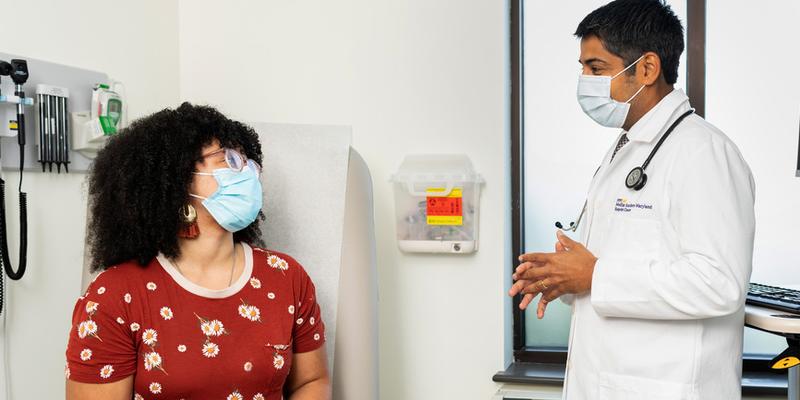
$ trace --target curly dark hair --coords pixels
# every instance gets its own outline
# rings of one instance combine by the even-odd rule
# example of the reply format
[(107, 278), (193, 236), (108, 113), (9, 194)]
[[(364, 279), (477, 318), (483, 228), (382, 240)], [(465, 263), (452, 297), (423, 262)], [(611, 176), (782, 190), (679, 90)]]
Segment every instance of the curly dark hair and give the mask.
[[(236, 148), (260, 164), (262, 160), (261, 146), (257, 134), (251, 127), (228, 118), (212, 107), (195, 105), (185, 102), (176, 109), (168, 108), (137, 120), (111, 138), (94, 160), (88, 179), (88, 190), (90, 214), (87, 229), (87, 241), (90, 248), (90, 271), (104, 270), (118, 263), (134, 260), (144, 266), (160, 252), (169, 257), (179, 257), (178, 232), (186, 226), (179, 216), (179, 209), (189, 202), (189, 191), (196, 162), (201, 161), (202, 148), (217, 139), (222, 147)], [(259, 211), (258, 218), (246, 228), (233, 234), (235, 241), (263, 247), (259, 222), (264, 220), (264, 214)]]

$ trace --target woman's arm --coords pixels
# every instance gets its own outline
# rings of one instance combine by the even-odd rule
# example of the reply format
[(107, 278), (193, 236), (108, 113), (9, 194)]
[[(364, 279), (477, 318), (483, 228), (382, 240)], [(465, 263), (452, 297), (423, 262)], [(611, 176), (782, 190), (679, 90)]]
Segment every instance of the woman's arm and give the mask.
[(132, 397), (134, 375), (131, 375), (119, 381), (110, 383), (96, 384), (83, 383), (70, 380), (66, 380), (66, 400), (130, 400)]
[(289, 400), (327, 400), (331, 399), (331, 385), (327, 363), (327, 357), (324, 345), (316, 350), (304, 353), (298, 353), (294, 354), (293, 365), (288, 377), (286, 385)]

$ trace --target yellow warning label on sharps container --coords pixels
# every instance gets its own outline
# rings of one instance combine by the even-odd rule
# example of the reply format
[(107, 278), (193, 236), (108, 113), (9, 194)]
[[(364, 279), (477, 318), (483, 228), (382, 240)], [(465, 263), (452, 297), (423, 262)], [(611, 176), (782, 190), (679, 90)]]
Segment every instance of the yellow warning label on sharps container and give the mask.
[(427, 225), (463, 225), (462, 188), (453, 188), (451, 192), (445, 197), (439, 197), (435, 195), (445, 192), (446, 188), (427, 188)]

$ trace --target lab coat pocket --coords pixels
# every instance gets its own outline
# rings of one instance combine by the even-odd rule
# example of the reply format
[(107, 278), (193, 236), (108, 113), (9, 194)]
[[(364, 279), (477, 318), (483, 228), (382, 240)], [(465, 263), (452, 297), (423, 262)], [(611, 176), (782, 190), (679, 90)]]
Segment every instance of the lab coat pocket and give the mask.
[(616, 257), (631, 258), (656, 258), (661, 241), (661, 224), (658, 220), (646, 218), (639, 218), (624, 216), (611, 216), (609, 222), (608, 237), (605, 238), (603, 253)]
[(694, 385), (626, 375), (604, 373), (599, 374), (598, 400), (605, 400), (699, 400)]

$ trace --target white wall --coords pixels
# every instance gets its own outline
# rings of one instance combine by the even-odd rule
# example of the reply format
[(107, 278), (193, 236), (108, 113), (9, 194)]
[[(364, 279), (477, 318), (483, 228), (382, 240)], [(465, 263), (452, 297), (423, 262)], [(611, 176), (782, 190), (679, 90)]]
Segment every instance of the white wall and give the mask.
[[(800, 285), (798, 236), (800, 220), (800, 178), (795, 177), (798, 146), (798, 123), (800, 119), (800, 80), (785, 77), (775, 71), (782, 63), (795, 64), (800, 63), (800, 52), (789, 51), (778, 61), (775, 54), (796, 46), (794, 28), (800, 18), (800, 2), (766, 2), (756, 4), (746, 0), (727, 1), (712, 0), (708, 2), (707, 50), (707, 117), (737, 143), (745, 159), (752, 169), (756, 184), (756, 216), (757, 220), (752, 281), (780, 285)], [(755, 9), (759, 15), (750, 22), (753, 29), (743, 30), (735, 21), (750, 18)]]
[[(13, 2), (5, 0), (0, 3), (3, 15), (0, 25), (3, 52), (104, 72), (126, 83), (130, 112), (134, 117), (175, 104), (178, 98), (177, 1), (152, 0), (133, 2), (91, 0), (78, 2), (57, 1)], [(80, 292), (86, 200), (84, 186), (85, 173), (55, 174), (25, 173), (23, 188), (29, 195), (28, 271), (20, 282), (9, 283), (8, 342), (12, 398), (32, 398), (49, 399), (64, 398), (64, 355), (74, 302)], [(18, 266), (18, 212), (16, 188), (19, 173), (9, 172), (5, 174), (11, 256), (13, 265)], [(101, 31), (95, 22), (108, 17), (107, 31)], [(0, 399), (5, 399), (5, 381), (0, 373)]]
[[(800, 17), (800, 2), (768, 2), (756, 4), (745, 0), (728, 1), (712, 0), (708, 2), (707, 45), (707, 118), (729, 136), (739, 147), (753, 173), (756, 185), (756, 230), (753, 259), (752, 281), (779, 286), (800, 286), (798, 234), (800, 221), (800, 178), (795, 176), (798, 147), (798, 125), (800, 118), (800, 81), (786, 78), (776, 72), (775, 54), (790, 48), (796, 48), (793, 29)], [(782, 351), (786, 346), (783, 338), (747, 328), (745, 332), (745, 351), (772, 354)], [(781, 63), (800, 64), (800, 53), (791, 50), (781, 57)], [(759, 17), (751, 19), (752, 29), (742, 30), (736, 22), (750, 17), (757, 8)]]
[[(508, 90), (507, 34), (508, 7), (505, 1), (415, 0), (384, 2), (361, 0), (354, 9), (357, 18), (356, 85), (354, 129), (356, 148), (363, 152), (374, 176), (381, 299), (381, 399), (485, 399), (497, 389), (490, 377), (503, 368), (504, 322), (509, 313), (504, 307), (504, 282), (509, 279), (505, 262), (507, 227), (504, 223), (508, 203), (506, 193)], [(481, 200), (480, 249), (473, 257), (401, 255), (396, 248), (391, 190), (385, 179), (399, 164), (403, 154), (420, 152), (466, 152), (486, 181)]]
[[(214, 104), (235, 117), (246, 120), (353, 125), (354, 146), (365, 158), (373, 175), (380, 282), (380, 352), (381, 399), (487, 399), (497, 390), (490, 376), (504, 368), (504, 289), (506, 237), (506, 139), (508, 135), (507, 112), (507, 4), (503, 1), (414, 0), (397, 2), (359, 0), (286, 2), (280, 1), (239, 1), (220, 6), (217, 1), (180, 1), (181, 98)], [(418, 152), (460, 152), (468, 154), (487, 182), (482, 197), (480, 251), (472, 256), (427, 256), (402, 254), (396, 249), (393, 198), (388, 176), (398, 167), (404, 154)]]

